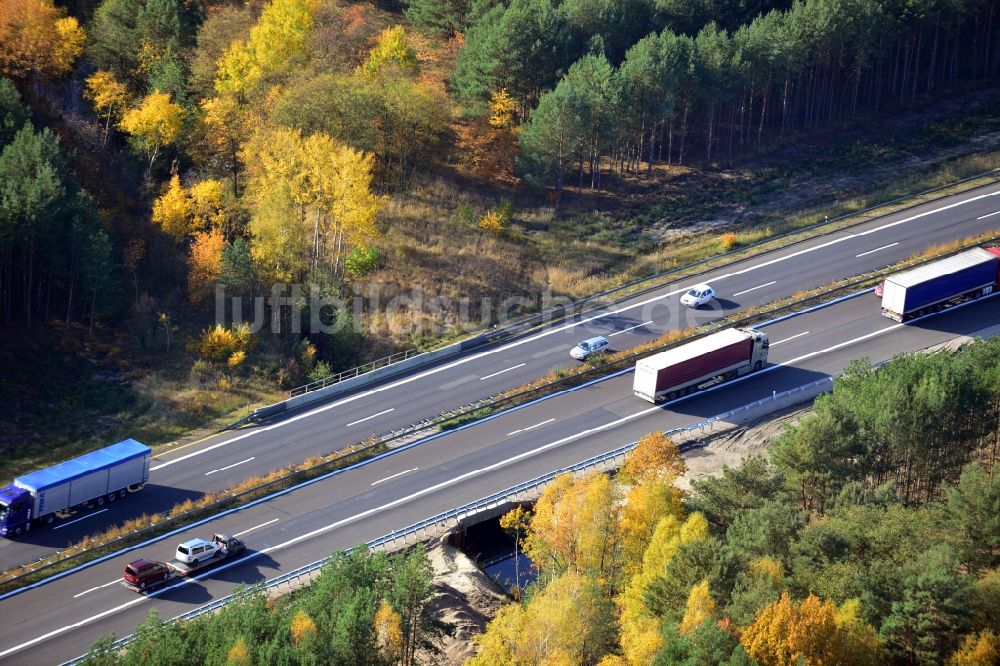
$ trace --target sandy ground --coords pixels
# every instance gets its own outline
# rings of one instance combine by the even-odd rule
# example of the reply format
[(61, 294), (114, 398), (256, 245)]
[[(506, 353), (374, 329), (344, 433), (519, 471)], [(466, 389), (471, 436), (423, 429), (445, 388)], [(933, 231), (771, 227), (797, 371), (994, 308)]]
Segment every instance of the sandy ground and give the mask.
[[(449, 545), (446, 537), (429, 548), (428, 554), (435, 572), (433, 582), (435, 590), (432, 605), (433, 616), (447, 627), (446, 636), (439, 644), (440, 653), (425, 652), (420, 655), (421, 663), (457, 666), (475, 654), (474, 636), (483, 631), (489, 620), (508, 598), (482, 570), (463, 552)], [(786, 424), (795, 422), (809, 411), (809, 407), (799, 405), (761, 418), (746, 425), (713, 435), (705, 440), (706, 444), (685, 454), (688, 472), (677, 484), (687, 490), (690, 486), (690, 480), (721, 473), (724, 466), (737, 466), (744, 457), (753, 454), (763, 454), (770, 440), (782, 432)]]
[(448, 544), (446, 536), (435, 543), (427, 552), (434, 571), (431, 611), (434, 618), (445, 626), (445, 637), (437, 643), (438, 652), (422, 651), (418, 653), (418, 661), (423, 664), (442, 664), (458, 666), (476, 653), (473, 637), (484, 631), (487, 624), (502, 604), (508, 601), (507, 595), (463, 552)]

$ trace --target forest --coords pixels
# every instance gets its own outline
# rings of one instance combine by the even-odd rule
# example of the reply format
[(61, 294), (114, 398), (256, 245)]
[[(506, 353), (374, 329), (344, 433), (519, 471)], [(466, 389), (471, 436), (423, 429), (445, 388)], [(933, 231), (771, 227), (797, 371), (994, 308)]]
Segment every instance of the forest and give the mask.
[(517, 508), (502, 523), (517, 536), (541, 575), (522, 599), (503, 608), (479, 640), (480, 651), (469, 666), (537, 663), (622, 665), (661, 664), (916, 664), (989, 665), (1000, 659), (1000, 478), (995, 472), (1000, 453), (1000, 340), (972, 343), (958, 352), (900, 356), (876, 371), (860, 361), (837, 379), (833, 393), (820, 397), (810, 413), (770, 443), (766, 458), (752, 457), (721, 475), (694, 482), (691, 493), (683, 498), (672, 483), (685, 467), (673, 443), (657, 432), (642, 439), (614, 482), (600, 473), (551, 485), (529, 514)]
[(209, 613), (184, 624), (164, 622), (153, 609), (126, 650), (120, 653), (111, 648), (112, 636), (97, 643), (82, 662), (88, 666), (195, 664), (235, 666), (257, 664), (356, 664), (360, 666), (414, 665), (418, 654), (434, 654), (431, 640), (440, 629), (429, 615), (431, 568), (425, 552), (419, 547), (407, 553), (388, 556), (383, 553), (371, 554), (365, 549), (335, 554), (324, 566), (318, 578), (293, 597), (283, 597), (274, 603), (260, 586), (236, 591), (238, 599), (217, 613)]
[[(517, 578), (512, 596), (477, 639), (478, 653), (467, 666), (550, 664), (616, 666), (679, 665), (908, 664), (990, 666), (1000, 658), (1000, 546), (1000, 339), (970, 343), (958, 352), (902, 355), (876, 370), (863, 361), (853, 365), (799, 422), (771, 441), (766, 457), (754, 456), (716, 476), (694, 481), (689, 493), (674, 484), (686, 469), (676, 444), (659, 432), (642, 437), (614, 477), (599, 473), (559, 476), (532, 506), (518, 506), (499, 519), (517, 549), (529, 557), (538, 577), (525, 586)], [(95, 645), (87, 664), (282, 663), (411, 663), (414, 646), (433, 640), (438, 627), (428, 618), (426, 602), (431, 595), (426, 555), (419, 549), (389, 558), (361, 550), (333, 556), (319, 581), (301, 593), (269, 605), (255, 592), (217, 615), (178, 626), (151, 616), (123, 657), (108, 653), (108, 640)]]
[[(837, 130), (995, 84), (1000, 65), (1000, 40), (993, 2), (810, 0), (802, 2), (674, 2), (670, 0), (412, 0), (401, 6), (337, 0), (253, 0), (244, 4), (209, 0), (0, 0), (0, 318), (12, 400), (26, 401), (11, 426), (18, 447), (45, 458), (30, 405), (46, 403), (113, 412), (84, 439), (92, 445), (120, 426), (153, 442), (168, 440), (214, 417), (370, 359), (492, 322), (489, 305), (511, 296), (531, 299), (547, 289), (582, 296), (606, 279), (599, 250), (612, 245), (632, 257), (654, 256), (641, 219), (612, 224), (583, 218), (550, 237), (568, 186), (624, 196), (636, 181), (662, 182), (679, 164), (709, 170), (783, 142), (785, 134)], [(584, 237), (596, 256), (570, 268), (556, 264), (560, 246)], [(294, 312), (264, 298), (287, 285), (316, 297)], [(128, 390), (89, 383), (93, 364)], [(216, 290), (241, 299), (219, 321)], [(39, 371), (68, 375), (42, 386), (30, 381)], [(436, 297), (427, 307), (409, 298), (417, 287)], [(143, 411), (163, 417), (129, 423), (122, 415)], [(335, 332), (303, 334), (313, 320)], [(254, 331), (233, 324), (236, 315), (254, 321)], [(76, 447), (71, 437), (55, 434), (48, 441)], [(345, 304), (360, 293), (367, 298), (359, 309)]]

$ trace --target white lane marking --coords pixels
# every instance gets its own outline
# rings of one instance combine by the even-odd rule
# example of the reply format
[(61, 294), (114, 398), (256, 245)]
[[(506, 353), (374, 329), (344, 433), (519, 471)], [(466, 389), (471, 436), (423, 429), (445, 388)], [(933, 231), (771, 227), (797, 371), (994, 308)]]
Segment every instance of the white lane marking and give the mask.
[(539, 423), (522, 429), (516, 430), (512, 432), (507, 434), (507, 436), (511, 436), (519, 433), (529, 431), (555, 421), (555, 418), (551, 418)]
[(480, 380), (485, 380), (518, 368), (523, 367), (527, 363), (521, 363), (519, 364), (480, 378)]
[[(662, 300), (686, 291), (682, 288), (629, 305), (613, 309), (576, 322), (572, 322), (546, 330), (495, 349), (470, 355), (372, 390), (362, 392), (289, 418), (269, 426), (226, 440), (152, 467), (152, 472), (258, 433), (277, 428), (357, 400), (361, 400), (381, 391), (387, 391), (492, 354), (503, 353), (513, 348), (574, 327), (584, 325), (593, 321), (645, 306), (651, 303)], [(933, 214), (1000, 194), (999, 190), (991, 193), (979, 195), (877, 227), (870, 230), (848, 235), (763, 262), (735, 272), (712, 278), (712, 282), (743, 274), (807, 254), (856, 237), (871, 234)]]
[(762, 288), (770, 286), (777, 283), (776, 281), (772, 281), (767, 283), (759, 285), (749, 289), (734, 293), (733, 296), (738, 296)]
[(608, 337), (612, 337), (632, 330), (653, 323), (653, 320), (652, 320), (633, 326), (629, 327), (617, 332), (609, 334)]
[(53, 528), (55, 530), (63, 528), (76, 523), (90, 518), (98, 515), (109, 510), (106, 508), (94, 512), (82, 517), (59, 525)]
[[(182, 586), (193, 583), (258, 557), (314, 537), (346, 524), (386, 510), (480, 474), (491, 471), (595, 432), (606, 430), (641, 416), (661, 410), (663, 406), (654, 406), (605, 425), (590, 429), (523, 453), (480, 469), (471, 471), (459, 476), (374, 508), (370, 509), (291, 539), (283, 543), (260, 550), (238, 560), (215, 567), (203, 574), (185, 578), (173, 585), (160, 588), (130, 601), (74, 623), (55, 630), (0, 652), (0, 658), (37, 644), (55, 636), (86, 625)], [(907, 324), (898, 323), (851, 340), (768, 367), (759, 371), (672, 402), (679, 402), (698, 395), (702, 395), (756, 377), (784, 366), (895, 330)], [(981, 301), (973, 300), (956, 306), (951, 310), (957, 310)], [(935, 315), (926, 315), (910, 320), (911, 324)]]
[(108, 583), (102, 585), (96, 586), (77, 594), (72, 597), (74, 598), (78, 598), (86, 594), (96, 590), (101, 589), (117, 584), (121, 582), (121, 578), (116, 578), (116, 579)]
[(738, 275), (749, 272), (815, 251), (824, 249), (830, 246), (858, 237), (864, 236), (903, 224), (969, 203), (990, 197), (1000, 195), (1000, 190), (986, 194), (979, 195), (908, 217), (865, 231), (847, 235), (809, 248), (805, 248), (799, 251), (760, 263), (730, 275)]
[(255, 459), (255, 455), (251, 457), (241, 461), (221, 468), (215, 469), (204, 474), (207, 476), (218, 472), (227, 470), (237, 466), (251, 461)]
[(223, 441), (176, 458), (151, 467), (150, 471), (156, 471), (163, 468), (202, 454), (215, 449), (263, 432), (263, 429), (248, 432), (228, 440)]
[(770, 346), (773, 347), (803, 336), (808, 335), (811, 331), (805, 331), (798, 334), (789, 337), (779, 341), (770, 343)]
[(394, 411), (395, 408), (390, 408), (380, 412), (347, 424), (347, 427), (350, 427), (388, 413)]
[(261, 524), (255, 526), (243, 531), (233, 534), (238, 537), (246, 534), (252, 531), (268, 525), (278, 521), (280, 518), (275, 518), (271, 520)]
[(992, 213), (977, 217), (977, 220), (979, 220), (987, 218), (996, 215), (1000, 214), (1000, 210)]
[(384, 478), (376, 481), (370, 484), (372, 486), (385, 482), (398, 477), (414, 471), (416, 471), (420, 468), (414, 467), (414, 468), (402, 471)]
[(899, 244), (899, 242), (895, 242), (890, 244), (879, 247), (856, 255), (856, 258), (858, 258), (886, 249), (893, 247)]

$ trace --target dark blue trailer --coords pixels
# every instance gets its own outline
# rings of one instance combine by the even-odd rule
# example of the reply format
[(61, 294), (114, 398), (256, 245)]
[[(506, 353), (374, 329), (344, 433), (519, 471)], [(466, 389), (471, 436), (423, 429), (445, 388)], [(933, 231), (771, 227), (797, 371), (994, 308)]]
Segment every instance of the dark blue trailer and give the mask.
[(882, 303), (882, 314), (892, 319), (901, 322), (909, 318), (937, 310), (964, 299), (975, 298), (991, 293), (997, 286), (1000, 257), (992, 250), (975, 248), (887, 278), (884, 285)]

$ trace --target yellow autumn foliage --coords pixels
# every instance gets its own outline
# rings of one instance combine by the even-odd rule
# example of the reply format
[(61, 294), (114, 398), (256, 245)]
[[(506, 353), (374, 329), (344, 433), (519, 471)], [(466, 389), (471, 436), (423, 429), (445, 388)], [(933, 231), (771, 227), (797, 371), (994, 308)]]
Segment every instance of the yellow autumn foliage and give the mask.
[(172, 101), (169, 93), (154, 91), (143, 99), (138, 106), (128, 110), (121, 119), (119, 126), (130, 135), (141, 148), (151, 155), (151, 163), (161, 147), (172, 144), (179, 138), (183, 127), (184, 111), (182, 107)]
[(618, 508), (611, 480), (604, 474), (594, 473), (576, 480), (569, 474), (558, 477), (544, 491), (536, 504), (533, 518), (525, 539), (524, 550), (544, 577), (554, 577), (568, 571), (579, 573), (591, 573), (599, 577), (613, 577), (616, 573), (619, 545), (617, 532)]
[(67, 10), (57, 6), (50, 0), (0, 0), (0, 74), (20, 79), (34, 73), (53, 77), (65, 75), (82, 52), (86, 41), (86, 35), (76, 18), (67, 15)]
[(250, 651), (244, 638), (240, 635), (234, 643), (228, 652), (226, 662), (227, 666), (243, 666), (251, 663)]
[(255, 340), (248, 323), (226, 327), (220, 324), (206, 329), (198, 340), (194, 341), (190, 348), (191, 351), (206, 360), (221, 362), (229, 359), (238, 351), (246, 352), (253, 346)]
[(419, 67), (415, 51), (410, 46), (403, 26), (397, 25), (382, 31), (375, 46), (371, 49), (368, 59), (363, 68), (364, 72), (370, 75), (385, 73), (389, 71), (411, 77), (419, 75)]
[(979, 632), (967, 635), (958, 649), (948, 660), (948, 666), (993, 666), (1000, 663), (1000, 640), (991, 629), (985, 629)]
[(847, 604), (838, 610), (831, 601), (824, 602), (812, 594), (800, 603), (795, 603), (786, 591), (779, 600), (759, 611), (753, 624), (743, 630), (740, 641), (749, 656), (762, 666), (821, 666), (827, 664), (857, 664), (861, 666), (878, 663), (880, 644), (871, 627), (861, 622), (857, 615), (857, 604)]
[(497, 129), (509, 129), (513, 127), (515, 123), (515, 119), (514, 114), (517, 107), (516, 101), (509, 94), (505, 88), (491, 93), (489, 125)]
[(166, 233), (178, 243), (183, 241), (190, 231), (189, 222), (191, 214), (191, 206), (186, 192), (180, 182), (179, 176), (175, 172), (172, 176), (165, 192), (153, 202), (152, 220)]
[(302, 640), (316, 636), (317, 628), (315, 623), (312, 619), (303, 609), (299, 609), (293, 617), (290, 626), (290, 631), (293, 643), (298, 646)]
[(642, 559), (642, 566), (638, 573), (632, 576), (618, 600), (620, 612), (620, 645), (625, 659), (630, 666), (644, 666), (652, 662), (653, 658), (663, 645), (660, 620), (652, 614), (646, 606), (644, 592), (648, 584), (663, 572), (681, 544), (707, 538), (709, 534), (707, 521), (699, 512), (690, 516), (682, 523), (676, 515), (669, 515), (661, 519), (657, 524)]
[(403, 644), (402, 619), (399, 613), (394, 610), (390, 604), (383, 600), (374, 619), (376, 638), (380, 651), (389, 661), (397, 661), (402, 654)]
[(704, 580), (691, 588), (687, 602), (685, 613), (678, 628), (680, 633), (689, 636), (693, 635), (695, 630), (705, 621), (714, 618), (716, 613), (716, 604), (710, 593), (708, 581)]

